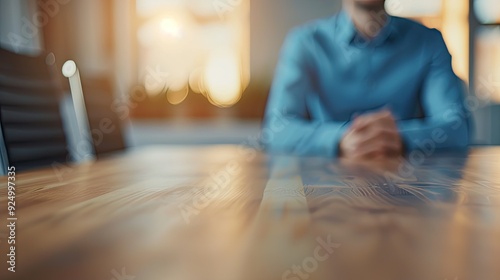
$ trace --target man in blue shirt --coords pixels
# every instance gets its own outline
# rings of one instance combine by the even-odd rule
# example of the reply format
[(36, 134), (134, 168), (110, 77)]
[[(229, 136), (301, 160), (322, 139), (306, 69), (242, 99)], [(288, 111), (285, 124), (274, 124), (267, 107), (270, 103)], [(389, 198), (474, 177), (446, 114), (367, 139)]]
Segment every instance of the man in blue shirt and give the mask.
[(407, 19), (390, 16), (385, 12), (384, 0), (344, 0), (343, 11), (329, 19), (322, 19), (294, 29), (288, 36), (282, 49), (264, 120), (264, 129), (273, 134), (267, 137), (267, 148), (272, 152), (314, 156), (338, 156), (354, 159), (361, 159), (400, 156), (406, 151), (417, 149), (462, 148), (468, 146), (469, 130), (464, 107), (464, 87), (462, 81), (453, 73), (450, 55), (440, 32)]

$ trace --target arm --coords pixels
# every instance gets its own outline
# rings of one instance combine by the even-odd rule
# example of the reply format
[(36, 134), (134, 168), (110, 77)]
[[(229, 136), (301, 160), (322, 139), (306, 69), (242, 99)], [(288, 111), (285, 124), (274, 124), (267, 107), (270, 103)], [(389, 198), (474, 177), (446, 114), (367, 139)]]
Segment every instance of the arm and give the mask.
[(424, 147), (430, 145), (438, 149), (443, 148), (463, 148), (467, 146), (469, 142), (469, 125), (468, 114), (464, 104), (464, 87), (461, 81), (454, 73), (452, 69), (451, 57), (447, 49), (440, 32), (434, 29), (431, 39), (429, 37), (430, 47), (425, 50), (433, 52), (427, 75), (424, 80), (421, 93), (421, 102), (425, 117), (421, 119), (406, 120), (398, 122), (398, 128), (405, 144), (407, 150), (411, 150)]
[(314, 84), (314, 71), (310, 65), (309, 52), (305, 45), (306, 39), (298, 30), (290, 33), (285, 41), (280, 57), (267, 106), (263, 127), (263, 132), (270, 133), (269, 140), (264, 143), (269, 151), (280, 153), (291, 153), (299, 155), (324, 156), (337, 156), (339, 142), (346, 129), (346, 122), (324, 122), (309, 120), (306, 104), (306, 96), (318, 94)]

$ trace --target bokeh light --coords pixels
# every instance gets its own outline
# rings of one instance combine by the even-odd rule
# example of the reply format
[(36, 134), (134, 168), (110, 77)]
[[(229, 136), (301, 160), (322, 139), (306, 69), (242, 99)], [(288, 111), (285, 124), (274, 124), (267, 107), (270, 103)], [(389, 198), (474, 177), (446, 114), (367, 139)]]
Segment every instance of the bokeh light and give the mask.
[(189, 86), (194, 93), (202, 94), (206, 94), (206, 90), (204, 86), (203, 75), (203, 69), (200, 67), (192, 71), (189, 78)]
[(488, 24), (489, 23), (500, 23), (500, 2), (497, 0), (475, 0), (474, 3), (474, 7), (476, 15), (480, 22)]
[(205, 84), (207, 88), (210, 101), (215, 105), (223, 107), (234, 105), (241, 98), (241, 76), (240, 65), (236, 53), (230, 49), (221, 49), (211, 54), (206, 64), (204, 75)]
[(476, 62), (475, 60), (476, 69), (474, 73), (475, 77), (476, 93), (481, 90), (481, 94), (487, 93), (487, 97), (491, 102), (500, 103), (500, 87), (498, 87), (500, 75), (500, 28), (486, 27), (482, 27), (478, 33), (476, 41)]
[(166, 18), (161, 20), (161, 28), (164, 33), (169, 36), (171, 36), (177, 38), (181, 37), (181, 28), (180, 23), (176, 20), (172, 18)]
[(439, 15), (442, 9), (442, 1), (432, 0), (419, 0), (417, 1), (413, 0), (387, 0), (385, 4), (387, 10), (389, 14), (396, 16), (406, 17), (425, 16), (435, 16)]
[(166, 94), (167, 101), (171, 104), (174, 105), (178, 105), (182, 103), (187, 97), (189, 92), (189, 88), (186, 86), (185, 88), (178, 90), (168, 90)]
[(214, 105), (221, 107), (230, 107), (240, 100), (242, 93), (249, 83), (249, 31), (248, 0), (231, 1), (231, 9), (225, 11), (224, 18), (220, 15), (212, 2), (204, 0), (137, 0), (138, 27), (137, 38), (139, 42), (138, 57), (139, 74), (149, 95), (154, 96), (167, 92), (167, 101), (172, 104), (178, 104), (186, 99), (185, 90), (204, 95)]

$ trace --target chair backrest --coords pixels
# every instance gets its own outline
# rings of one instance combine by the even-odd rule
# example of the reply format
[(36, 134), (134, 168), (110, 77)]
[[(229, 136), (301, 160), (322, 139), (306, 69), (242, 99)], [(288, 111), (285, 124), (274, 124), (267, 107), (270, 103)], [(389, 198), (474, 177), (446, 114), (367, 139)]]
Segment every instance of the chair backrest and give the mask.
[(126, 148), (123, 133), (122, 121), (119, 117), (113, 110), (113, 103), (115, 99), (113, 93), (113, 88), (109, 79), (103, 78), (98, 79), (96, 78), (90, 79), (82, 75), (82, 86), (90, 129), (93, 141), (95, 154), (97, 159), (110, 153), (121, 151)]
[(5, 144), (4, 141), (4, 139), (2, 131), (2, 126), (0, 121), (0, 169), (1, 167), (0, 174), (1, 176), (6, 175), (8, 171), (7, 171), (9, 167), (8, 157)]
[(60, 109), (60, 100), (62, 93), (59, 87), (47, 62), (47, 56), (43, 55), (32, 57), (14, 53), (0, 48), (0, 122), (7, 159), (7, 163), (11, 166), (15, 166), (17, 171), (25, 170), (50, 165), (54, 163), (65, 163), (68, 159), (68, 153), (66, 137), (63, 127)]
[(93, 156), (99, 158), (108, 154), (126, 149), (121, 120), (113, 109), (113, 104), (115, 100), (110, 79), (105, 76), (91, 78), (81, 75), (75, 62), (69, 59), (63, 66), (62, 72), (69, 80), (74, 105), (77, 116), (77, 123), (79, 123), (81, 137), (92, 141)]

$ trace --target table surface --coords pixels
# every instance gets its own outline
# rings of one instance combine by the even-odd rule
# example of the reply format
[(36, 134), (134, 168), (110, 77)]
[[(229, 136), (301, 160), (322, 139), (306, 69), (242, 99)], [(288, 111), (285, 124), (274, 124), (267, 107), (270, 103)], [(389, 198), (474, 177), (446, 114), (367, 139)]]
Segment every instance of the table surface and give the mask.
[[(247, 148), (232, 146), (213, 146), (209, 147), (152, 147), (128, 151), (96, 162), (73, 166), (57, 166), (48, 169), (16, 174), (16, 273), (7, 271), (7, 238), (10, 233), (5, 225), (0, 227), (0, 279), (86, 279), (144, 280), (155, 279), (231, 280), (242, 279), (360, 279), (381, 280), (402, 279), (477, 280), (500, 279), (500, 148), (477, 148), (465, 153), (416, 153), (406, 160), (357, 163), (318, 158), (271, 157)], [(0, 222), (7, 224), (7, 178), (2, 176), (0, 194)]]

